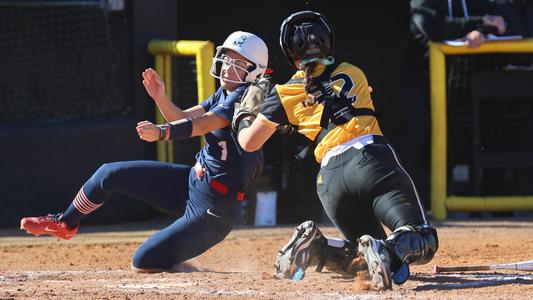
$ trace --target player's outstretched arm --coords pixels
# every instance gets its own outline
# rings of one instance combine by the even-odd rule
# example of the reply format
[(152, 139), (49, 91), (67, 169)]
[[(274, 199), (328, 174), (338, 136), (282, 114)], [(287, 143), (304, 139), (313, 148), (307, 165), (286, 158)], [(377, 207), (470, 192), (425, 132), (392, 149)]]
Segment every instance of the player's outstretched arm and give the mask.
[(176, 121), (161, 125), (156, 125), (149, 121), (143, 121), (139, 122), (136, 128), (138, 134), (141, 139), (148, 142), (152, 142), (162, 140), (181, 140), (196, 136), (201, 136), (211, 131), (226, 127), (230, 124), (230, 121), (211, 112), (207, 113), (194, 119), (185, 119)]
[(207, 133), (214, 130), (219, 129), (226, 127), (230, 124), (229, 120), (215, 114), (211, 112), (207, 112), (201, 116), (196, 118), (192, 120), (192, 131), (191, 135), (192, 137), (205, 135)]
[(241, 129), (238, 134), (238, 141), (240, 145), (245, 151), (250, 152), (256, 151), (260, 149), (263, 145), (274, 133), (276, 129), (268, 126), (263, 123), (260, 119), (255, 119), (252, 124), (248, 127)]
[(143, 84), (149, 96), (153, 99), (161, 113), (167, 122), (170, 122), (188, 118), (192, 118), (200, 116), (205, 113), (202, 107), (198, 105), (184, 111), (174, 104), (166, 94), (165, 89), (165, 85), (158, 75), (156, 71), (151, 68), (147, 68), (142, 74), (143, 80)]
[(148, 142), (152, 142), (160, 140), (160, 128), (156, 125), (149, 121), (142, 121), (137, 124), (137, 125), (136, 129), (140, 139), (141, 139)]

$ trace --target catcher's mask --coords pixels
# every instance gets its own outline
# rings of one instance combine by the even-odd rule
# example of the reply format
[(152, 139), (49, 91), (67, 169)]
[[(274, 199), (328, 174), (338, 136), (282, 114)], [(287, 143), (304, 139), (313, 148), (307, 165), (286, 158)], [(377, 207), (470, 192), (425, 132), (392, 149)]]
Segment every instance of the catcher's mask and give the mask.
[(321, 13), (310, 11), (301, 11), (292, 14), (287, 18), (283, 22), (280, 29), (280, 43), (282, 50), (290, 65), (297, 69), (300, 67), (296, 65), (294, 61), (299, 61), (303, 63), (323, 59), (333, 55), (334, 49), (334, 34), (332, 26), (326, 18)]
[[(217, 51), (213, 60), (210, 72), (213, 77), (220, 79), (221, 71), (224, 68), (233, 68), (236, 73), (238, 69), (245, 71), (245, 75), (244, 78), (239, 78), (239, 81), (229, 80), (225, 78), (223, 79), (227, 81), (237, 83), (255, 82), (258, 77), (266, 72), (268, 61), (268, 48), (262, 39), (251, 33), (239, 31), (233, 33), (226, 39), (222, 45), (217, 47)], [(226, 54), (227, 50), (235, 51), (247, 59), (247, 60), (231, 58)]]

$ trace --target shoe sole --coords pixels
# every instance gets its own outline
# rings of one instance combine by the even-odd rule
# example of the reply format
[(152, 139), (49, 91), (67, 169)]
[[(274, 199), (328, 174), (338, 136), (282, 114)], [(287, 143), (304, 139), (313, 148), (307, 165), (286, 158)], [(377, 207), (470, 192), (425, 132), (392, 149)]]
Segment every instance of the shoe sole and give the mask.
[[(289, 260), (291, 267), (291, 272), (290, 278), (294, 280), (302, 280), (305, 276), (305, 271), (302, 267), (298, 266), (294, 270), (292, 269), (293, 263), (297, 255), (301, 249), (305, 249), (311, 244), (318, 232), (316, 226), (312, 223), (305, 222), (297, 227), (295, 232), (289, 241), (279, 252), (283, 255), (288, 255), (287, 251), (292, 248), (290, 252)], [(296, 246), (294, 245), (298, 242), (301, 242)], [(315, 229), (311, 231), (311, 229)]]
[(58, 236), (51, 233), (34, 233), (27, 229), (22, 225), (21, 224), (20, 229), (21, 231), (25, 231), (28, 234), (35, 236), (39, 236), (46, 235), (54, 236), (54, 237), (66, 240), (70, 240), (75, 234), (63, 236)]
[(24, 231), (28, 234), (30, 234), (35, 236), (39, 236), (42, 234), (36, 234), (27, 229), (21, 224), (20, 226), (20, 230), (23, 231)]
[(367, 238), (363, 236), (360, 240), (359, 245), (358, 251), (363, 255), (366, 261), (368, 266), (368, 270), (372, 280), (373, 284), (379, 289), (384, 290), (392, 288), (390, 271), (388, 269), (384, 264), (378, 254), (379, 248), (378, 242), (373, 239), (369, 237)]
[(20, 229), (22, 231), (27, 232), (25, 233), (30, 234), (35, 236), (39, 236), (42, 234), (35, 234), (29, 231), (21, 226)]

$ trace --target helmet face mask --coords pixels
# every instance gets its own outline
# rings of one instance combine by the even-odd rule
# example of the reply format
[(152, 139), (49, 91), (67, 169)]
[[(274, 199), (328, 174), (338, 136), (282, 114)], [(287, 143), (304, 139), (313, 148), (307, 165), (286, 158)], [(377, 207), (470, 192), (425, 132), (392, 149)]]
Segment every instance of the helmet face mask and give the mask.
[[(244, 78), (239, 78), (239, 81), (229, 80), (223, 77), (223, 80), (236, 83), (255, 82), (258, 77), (266, 72), (268, 61), (268, 48), (262, 39), (251, 33), (238, 31), (231, 34), (222, 45), (217, 47), (217, 51), (213, 60), (210, 72), (213, 77), (221, 79), (221, 73), (223, 69), (227, 70), (232, 69), (238, 74), (237, 70), (243, 70), (245, 74)], [(246, 59), (231, 58), (226, 54), (228, 50), (232, 50)]]
[[(238, 80), (233, 80), (230, 78), (224, 77), (223, 80), (227, 82), (238, 83), (244, 83), (248, 82), (245, 80), (249, 75), (251, 70), (256, 68), (255, 64), (243, 59), (237, 58), (232, 58), (226, 54), (225, 55), (226, 51), (222, 51), (221, 50), (222, 54), (217, 54), (213, 59), (213, 65), (211, 70), (213, 70), (213, 67), (215, 71), (211, 73), (215, 78), (221, 79), (223, 69), (227, 72), (230, 70), (238, 77)], [(238, 75), (242, 73), (244, 76)]]
[(333, 55), (334, 49), (334, 33), (331, 25), (325, 17), (320, 13), (309, 11), (302, 11), (290, 15), (282, 24), (280, 30), (280, 46), (290, 65), (298, 69), (295, 61), (307, 60), (317, 58), (324, 58)]

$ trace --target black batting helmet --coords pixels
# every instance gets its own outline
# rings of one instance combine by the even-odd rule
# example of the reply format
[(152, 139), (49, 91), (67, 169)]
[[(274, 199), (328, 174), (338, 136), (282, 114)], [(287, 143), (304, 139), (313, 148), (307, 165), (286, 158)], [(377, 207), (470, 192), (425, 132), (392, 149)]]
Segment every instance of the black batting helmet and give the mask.
[(280, 29), (280, 43), (282, 50), (290, 65), (296, 68), (295, 61), (299, 60), (325, 57), (333, 55), (334, 49), (334, 34), (332, 26), (324, 16), (318, 12), (308, 11), (301, 11), (292, 14), (287, 18), (283, 22)]

